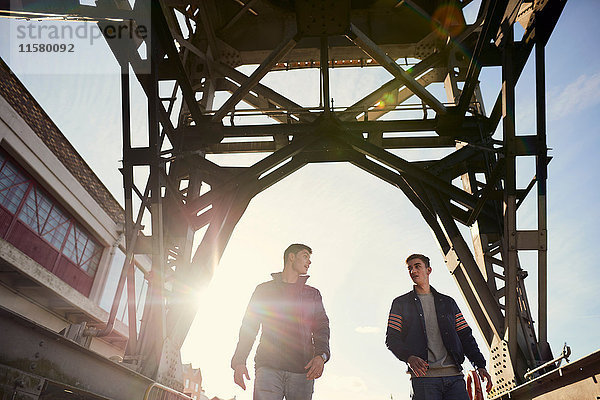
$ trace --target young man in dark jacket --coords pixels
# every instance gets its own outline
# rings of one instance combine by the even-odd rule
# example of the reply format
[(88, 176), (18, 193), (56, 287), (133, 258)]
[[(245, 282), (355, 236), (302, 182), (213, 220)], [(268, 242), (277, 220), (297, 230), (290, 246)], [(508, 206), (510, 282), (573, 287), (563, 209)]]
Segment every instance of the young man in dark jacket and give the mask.
[(485, 360), (478, 347), (471, 330), (455, 302), (452, 298), (436, 291), (429, 283), (429, 276), (432, 271), (429, 258), (421, 254), (413, 254), (406, 259), (409, 274), (415, 285), (412, 291), (395, 299), (391, 307), (386, 335), (386, 345), (398, 359), (408, 364), (415, 400), (468, 400), (464, 379), (461, 371), (465, 356), (475, 365), (481, 378), (487, 381), (487, 392), (492, 388), (491, 378), (485, 367)]
[(320, 293), (316, 288), (306, 285), (307, 273), (310, 264), (311, 248), (302, 244), (292, 244), (284, 251), (284, 267), (282, 272), (272, 274), (273, 280), (258, 285), (251, 298), (241, 326), (237, 348), (231, 362), (231, 366), (234, 370), (234, 382), (242, 388), (246, 389), (244, 377), (250, 379), (246, 365), (246, 361), (261, 324), (262, 331), (255, 358), (256, 377), (254, 387), (254, 400), (281, 400), (284, 396), (288, 400), (311, 400), (313, 391), (314, 381), (322, 375), (325, 362), (330, 358), (329, 341), (329, 321), (324, 309)]

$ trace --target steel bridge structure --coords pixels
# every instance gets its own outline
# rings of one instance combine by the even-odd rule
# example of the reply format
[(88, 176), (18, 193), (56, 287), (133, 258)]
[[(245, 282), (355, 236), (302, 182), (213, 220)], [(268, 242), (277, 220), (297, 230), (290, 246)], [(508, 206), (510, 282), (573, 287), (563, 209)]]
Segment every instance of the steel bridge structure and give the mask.
[[(400, 189), (418, 210), (436, 238), (448, 268), (461, 291), (491, 353), (490, 372), (495, 382), (490, 398), (532, 396), (524, 374), (536, 379), (557, 371), (555, 362), (535, 370), (554, 359), (547, 337), (547, 162), (545, 87), (545, 47), (567, 0), (481, 0), (474, 24), (466, 23), (463, 10), (472, 0), (137, 0), (132, 7), (127, 0), (96, 0), (96, 6), (85, 6), (76, 1), (53, 3), (23, 0), (21, 8), (1, 7), (0, 16), (36, 19), (57, 18), (97, 22), (122, 69), (123, 177), (125, 196), (127, 258), (106, 329), (84, 333), (101, 336), (110, 332), (123, 290), (129, 293), (129, 316), (136, 316), (132, 274), (134, 254), (151, 254), (152, 260), (148, 298), (139, 332), (134, 318), (129, 324), (129, 339), (123, 364), (140, 374), (165, 385), (177, 387), (174, 363), (198, 308), (189, 286), (209, 283), (235, 227), (254, 196), (309, 163), (348, 162)], [(338, 107), (331, 101), (329, 76), (331, 68), (384, 68), (389, 74), (389, 81), (349, 107)], [(320, 106), (306, 107), (259, 82), (270, 71), (291, 71), (309, 67), (320, 70)], [(515, 87), (528, 60), (535, 58), (536, 133), (527, 135), (517, 134), (515, 123)], [(147, 98), (148, 146), (132, 146), (130, 80), (137, 78)], [(502, 86), (493, 105), (484, 105), (479, 84), (483, 68), (500, 67)], [(210, 155), (260, 153), (266, 156), (248, 167), (232, 167), (209, 161)], [(518, 209), (528, 196), (536, 199), (537, 229), (517, 230)], [(441, 149), (449, 150), (445, 157), (408, 161), (397, 154), (397, 149)], [(536, 157), (535, 173), (526, 187), (517, 187), (517, 158)], [(537, 270), (537, 315), (533, 315), (524, 283), (528, 268)], [(536, 251), (538, 265), (523, 267), (518, 259), (521, 251)], [(233, 123), (236, 117), (268, 116), (270, 124)], [(598, 370), (598, 356), (578, 372), (580, 381)], [(114, 27), (134, 27), (136, 36), (114, 39)], [(434, 94), (435, 83), (444, 83), (445, 97)], [(145, 187), (137, 184), (139, 170), (148, 176)], [(223, 104), (216, 108), (215, 95), (229, 94)], [(522, 38), (515, 39), (515, 23), (524, 27)], [(246, 75), (237, 66), (258, 65)], [(462, 235), (459, 225), (470, 228), (471, 238)], [(198, 247), (193, 247), (194, 237), (202, 233)], [(251, 108), (235, 108), (243, 101)], [(546, 390), (538, 383), (536, 395)]]

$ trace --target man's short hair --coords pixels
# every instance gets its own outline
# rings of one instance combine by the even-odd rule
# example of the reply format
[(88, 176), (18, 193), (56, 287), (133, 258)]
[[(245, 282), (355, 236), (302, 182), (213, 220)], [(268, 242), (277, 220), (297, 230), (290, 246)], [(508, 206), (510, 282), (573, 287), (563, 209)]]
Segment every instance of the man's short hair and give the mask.
[(309, 246), (302, 244), (296, 243), (289, 246), (288, 246), (284, 252), (284, 264), (287, 260), (287, 258), (289, 254), (296, 254), (301, 251), (303, 250), (307, 250), (310, 254), (312, 254), (312, 250)]
[(426, 267), (430, 267), (430, 259), (426, 256), (422, 254), (412, 254), (406, 258), (406, 264), (408, 264), (408, 262), (414, 259), (419, 259), (424, 263)]

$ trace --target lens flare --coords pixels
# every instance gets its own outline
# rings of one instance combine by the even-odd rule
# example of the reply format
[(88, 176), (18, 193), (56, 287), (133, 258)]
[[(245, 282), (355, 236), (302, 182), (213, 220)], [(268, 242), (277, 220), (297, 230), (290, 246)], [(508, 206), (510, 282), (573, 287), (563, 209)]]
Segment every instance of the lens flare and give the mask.
[(461, 10), (456, 4), (451, 3), (449, 4), (442, 5), (437, 8), (432, 16), (431, 25), (432, 29), (436, 32), (439, 37), (444, 38), (448, 36), (455, 37), (461, 33), (465, 28), (466, 23)]

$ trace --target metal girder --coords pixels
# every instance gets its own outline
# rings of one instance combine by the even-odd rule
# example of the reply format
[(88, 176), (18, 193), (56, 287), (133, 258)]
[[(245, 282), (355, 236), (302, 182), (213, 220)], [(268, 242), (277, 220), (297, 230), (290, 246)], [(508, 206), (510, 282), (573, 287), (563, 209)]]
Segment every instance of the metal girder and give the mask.
[[(478, 126), (480, 119), (477, 117), (466, 117), (461, 124), (455, 127), (452, 134), (449, 134), (439, 120), (435, 119), (416, 119), (369, 121), (339, 121), (339, 125), (344, 131), (357, 133), (368, 132), (425, 132), (427, 131), (436, 132), (441, 135), (443, 133), (445, 137), (460, 137), (464, 138), (469, 137), (479, 139), (480, 134), (480, 130)], [(224, 138), (271, 136), (279, 134), (288, 135), (303, 135), (313, 131), (315, 125), (307, 123), (296, 123), (292, 124), (275, 124), (232, 126), (228, 126), (218, 127)], [(203, 125), (196, 129), (204, 129)]]
[(240, 100), (251, 90), (255, 87), (258, 83), (284, 55), (295, 46), (298, 39), (296, 32), (291, 32), (282, 40), (280, 44), (259, 66), (246, 81), (241, 84), (237, 91), (233, 93), (221, 107), (213, 116), (213, 120), (221, 120), (227, 113), (231, 111)]
[(416, 95), (420, 98), (439, 114), (444, 115), (447, 111), (445, 106), (434, 96), (430, 93), (409, 74), (399, 66), (380, 48), (366, 35), (360, 29), (351, 23), (350, 32), (348, 38), (374, 59), (389, 72), (402, 82)]
[[(541, 44), (545, 45), (549, 37), (550, 33), (554, 28), (566, 4), (566, 0), (553, 0), (551, 1), (543, 1), (535, 3), (534, 17), (530, 19), (522, 40), (518, 42), (516, 58), (516, 62), (514, 66), (515, 72), (515, 79), (518, 80), (521, 74), (537, 40), (538, 31), (540, 36), (539, 39)], [(500, 92), (490, 115), (490, 120), (495, 131), (502, 115), (502, 92)]]
[[(243, 73), (230, 66), (217, 61), (212, 62), (207, 58), (206, 54), (199, 49), (187, 40), (180, 36), (174, 35), (178, 43), (190, 51), (204, 62), (208, 62), (211, 68), (222, 75), (231, 79), (241, 86), (244, 82), (248, 82), (249, 78)], [(288, 110), (301, 110), (303, 107), (271, 89), (257, 82), (252, 89), (256, 93), (268, 99), (275, 104)], [(305, 122), (311, 122), (317, 116), (305, 116), (310, 118)], [(305, 115), (300, 115), (298, 119), (304, 120)]]
[(502, 257), (504, 262), (506, 294), (505, 299), (505, 331), (503, 335), (508, 344), (511, 360), (515, 361), (517, 357), (517, 315), (518, 311), (517, 296), (517, 267), (518, 259), (516, 243), (516, 170), (515, 139), (516, 133), (514, 113), (515, 109), (515, 92), (516, 80), (512, 61), (514, 54), (513, 34), (512, 27), (506, 33), (503, 45), (502, 92), (503, 114), (503, 141), (505, 162), (506, 168), (504, 184), (504, 230), (503, 234), (505, 242)]
[(454, 200), (464, 206), (472, 209), (476, 203), (476, 199), (471, 195), (430, 173), (397, 156), (359, 138), (349, 135), (343, 135), (339, 133), (333, 133), (337, 139), (350, 145), (358, 151), (366, 155), (370, 156), (392, 168), (422, 181), (428, 185), (436, 188), (452, 198)]
[(478, 82), (478, 77), (482, 66), (480, 61), (480, 57), (483, 47), (490, 42), (491, 36), (496, 33), (501, 22), (501, 18), (507, 7), (508, 0), (496, 1), (498, 0), (486, 0), (482, 5), (485, 11), (485, 19), (486, 23), (480, 33), (471, 58), (469, 64), (465, 81), (465, 85), (460, 96), (458, 104), (458, 115), (464, 115), (473, 95)]
[[(164, 166), (161, 162), (160, 157), (162, 143), (160, 139), (158, 110), (163, 107), (158, 100), (159, 96), (158, 87), (158, 73), (157, 66), (159, 54), (157, 47), (151, 47), (151, 71), (148, 81), (148, 141), (150, 153), (148, 186), (150, 190), (150, 205), (152, 252), (152, 278), (149, 283), (146, 301), (142, 319), (147, 328), (153, 331), (152, 335), (144, 333), (140, 337), (136, 350), (136, 354), (144, 354), (146, 361), (139, 366), (140, 370), (144, 375), (157, 379), (162, 357), (164, 341), (166, 336), (166, 306), (164, 300), (166, 264), (165, 253), (163, 206), (162, 189), (164, 185), (162, 181)], [(158, 20), (159, 9), (152, 7), (152, 20)], [(158, 40), (156, 31), (151, 30), (152, 40)]]
[(39, 380), (38, 385), (44, 385), (44, 379), (63, 383), (85, 391), (91, 392), (104, 398), (119, 400), (128, 400), (144, 392), (154, 381), (102, 356), (48, 329), (0, 307), (0, 335), (2, 339), (0, 346), (0, 371), (4, 371), (6, 367), (16, 369), (15, 380), (22, 377), (21, 371), (31, 374), (35, 374)]
[[(340, 117), (342, 121), (355, 119), (359, 114), (365, 111), (365, 109), (374, 105), (387, 93), (400, 89), (405, 84), (399, 79), (392, 79), (384, 84), (379, 88), (344, 110)], [(443, 58), (441, 53), (433, 53), (426, 58), (407, 70), (407, 74), (413, 78), (417, 77), (440, 62)]]
[[(410, 137), (382, 138), (379, 143), (382, 148), (387, 149), (405, 149), (428, 148), (450, 148), (455, 146), (455, 140), (448, 137), (443, 137), (433, 136), (431, 137)], [(231, 142), (206, 146), (206, 154), (250, 153), (273, 152), (279, 148), (278, 142), (274, 141), (242, 142)]]
[(425, 190), (442, 225), (449, 242), (452, 246), (451, 250), (445, 254), (447, 266), (452, 274), (459, 280), (459, 287), (475, 317), (485, 319), (477, 321), (481, 332), (488, 341), (488, 346), (491, 346), (491, 338), (496, 337), (502, 332), (503, 320), (500, 308), (494, 294), (490, 292), (489, 288), (472, 254), (454, 221), (448, 209), (448, 200), (442, 199), (440, 194), (428, 188)]
[(600, 397), (600, 386), (596, 377), (600, 372), (600, 351), (596, 351), (580, 359), (558, 367), (530, 381), (526, 382), (512, 390), (510, 394), (500, 397), (503, 399), (527, 400), (531, 399), (536, 400), (586, 399), (592, 399)]
[[(382, 104), (383, 107), (365, 111), (362, 120), (376, 120), (388, 113), (397, 109), (401, 111), (403, 108), (396, 108), (413, 96), (413, 93), (406, 87), (405, 87), (394, 92), (390, 92), (386, 94)], [(426, 87), (435, 82), (442, 82), (443, 78), (444, 70), (436, 68), (427, 72), (418, 78), (416, 82), (424, 87)], [(424, 110), (424, 116), (426, 116), (426, 110)]]
[[(179, 53), (175, 47), (173, 38), (170, 32), (164, 13), (156, 13), (156, 18), (153, 18), (152, 30), (157, 30), (156, 35), (165, 51), (169, 60), (175, 68), (176, 77), (182, 91), (184, 100), (190, 112), (193, 119), (198, 123), (202, 117), (202, 112), (195, 97), (195, 94), (186, 71), (182, 63)], [(160, 0), (152, 0), (154, 7), (160, 7)]]
[(538, 334), (543, 359), (550, 358), (551, 354), (547, 339), (547, 246), (547, 168), (548, 162), (546, 136), (546, 113), (545, 90), (545, 53), (544, 46), (545, 41), (539, 40), (536, 44), (535, 62), (536, 70), (536, 117), (537, 139), (536, 172), (537, 194), (538, 201), (537, 208), (538, 230), (543, 233), (543, 240), (538, 249)]
[(222, 191), (237, 185), (244, 180), (253, 179), (257, 178), (258, 176), (281, 163), (287, 159), (301, 152), (304, 147), (317, 140), (316, 135), (308, 135), (294, 141), (289, 145), (275, 152), (234, 177), (229, 181), (224, 182), (220, 187), (216, 188), (198, 198), (193, 200), (188, 203), (188, 208), (191, 215), (195, 214), (216, 201), (219, 197)]
[(251, 10), (252, 5), (258, 0), (248, 0), (240, 10), (228, 21), (226, 25), (221, 28), (220, 29), (221, 33), (227, 30), (234, 25), (237, 20), (248, 11)]
[[(350, 28), (346, 35), (310, 32), (310, 24), (303, 24), (303, 37), (290, 34), (298, 29), (294, 6), (274, 7), (264, 0), (251, 0), (237, 6), (217, 2), (155, 1), (151, 60), (142, 60), (136, 50), (139, 43), (131, 42), (120, 48), (108, 43), (124, 71), (130, 64), (149, 101), (150, 145), (143, 148), (124, 147), (128, 256), (152, 242), (154, 279), (151, 291), (159, 307), (147, 307), (136, 346), (133, 326), (127, 354), (142, 361), (135, 368), (158, 380), (166, 356), (183, 342), (196, 311), (194, 300), (184, 288), (209, 281), (234, 228), (253, 196), (310, 162), (349, 162), (401, 189), (428, 223), (494, 357), (510, 360), (507, 367), (496, 371), (504, 381), (492, 395), (496, 398), (522, 382), (523, 371), (552, 357), (547, 343), (546, 256), (546, 166), (548, 161), (545, 132), (544, 69), (544, 47), (567, 1), (563, 0), (534, 1), (522, 41), (513, 43), (512, 29), (521, 0), (483, 1), (476, 24), (466, 26), (458, 36), (438, 35), (433, 25), (412, 17), (410, 6), (433, 18), (436, 2), (413, 0), (390, 6), (378, 1), (376, 7), (365, 3), (360, 10), (349, 7)], [(395, 77), (346, 109), (329, 107), (329, 69), (343, 65), (361, 66), (380, 65)], [(295, 67), (320, 68), (322, 101), (320, 108), (303, 106), (259, 82), (268, 71)], [(535, 44), (536, 48), (536, 70), (537, 134), (518, 137), (514, 121), (514, 88)], [(109, 21), (108, 17), (137, 18), (126, 1), (100, 0), (97, 8), (72, 4), (76, 13), (67, 15), (68, 6), (47, 7), (45, 17), (65, 14), (69, 19)], [(525, 270), (519, 265), (518, 250), (538, 250), (539, 342), (536, 338), (524, 284)], [(504, 86), (488, 118), (478, 88), (479, 72), (488, 65), (502, 65)], [(204, 159), (206, 154), (265, 151), (274, 153), (248, 168), (229, 168)], [(532, 193), (533, 184), (537, 182), (538, 228), (526, 231), (516, 229), (516, 212), (524, 197)], [(426, 119), (375, 121), (414, 94), (422, 100)], [(438, 160), (408, 162), (385, 149), (419, 148), (456, 147), (454, 152)], [(536, 175), (526, 190), (516, 188), (516, 156), (537, 156)], [(271, 116), (281, 124), (248, 125), (237, 122), (250, 112), (234, 108), (243, 99), (254, 108), (252, 115)], [(178, 79), (167, 108), (158, 98), (157, 83), (166, 76)], [(445, 81), (450, 91), (448, 108), (425, 88), (429, 83)], [(143, 193), (133, 184), (133, 166), (145, 166), (153, 170)], [(138, 236), (142, 214), (151, 210), (151, 236)], [(216, 91), (233, 93), (218, 111), (211, 110)], [(470, 226), (474, 245), (472, 253), (455, 222)], [(124, 138), (129, 136), (129, 104), (123, 91)], [(190, 37), (185, 40), (173, 10), (182, 11)], [(392, 108), (372, 109), (382, 96), (392, 93)], [(261, 64), (249, 77), (234, 68), (248, 63)], [(168, 269), (174, 281), (172, 292), (167, 292), (161, 272)], [(196, 251), (191, 248), (196, 230), (208, 226)], [(409, 56), (417, 64), (405, 71), (395, 60)], [(134, 223), (133, 192), (143, 199)], [(501, 119), (503, 123), (502, 142), (491, 139)], [(180, 110), (173, 110), (179, 88), (184, 101)], [(223, 126), (222, 119), (229, 114), (238, 126)], [(34, 14), (25, 8), (8, 12), (25, 16)], [(166, 136), (174, 148), (161, 149)], [(427, 137), (402, 133), (430, 131)], [(450, 183), (460, 176), (463, 190)], [(200, 196), (202, 184), (210, 184), (210, 190)], [(436, 111), (436, 119), (427, 119), (428, 109)], [(470, 117), (463, 115), (475, 97)], [(178, 124), (170, 122), (174, 112), (179, 112)], [(135, 314), (134, 303), (129, 299), (130, 314)], [(195, 96), (202, 91), (204, 97), (198, 103)]]

